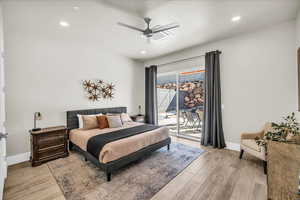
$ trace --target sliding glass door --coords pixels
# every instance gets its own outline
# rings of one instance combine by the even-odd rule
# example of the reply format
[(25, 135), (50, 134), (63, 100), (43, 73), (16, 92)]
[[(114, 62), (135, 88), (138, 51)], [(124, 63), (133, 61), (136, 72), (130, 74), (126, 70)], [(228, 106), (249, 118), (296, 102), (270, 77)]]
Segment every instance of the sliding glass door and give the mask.
[(200, 140), (201, 136), (202, 126), (203, 122), (204, 98), (204, 70), (186, 70), (183, 72), (172, 72), (165, 74), (159, 74), (158, 77), (157, 89), (158, 95), (158, 107), (159, 113), (158, 120), (160, 125), (168, 126), (170, 130), (170, 134), (181, 137), (182, 137)]
[(179, 73), (179, 98), (178, 100), (180, 117), (179, 130), (178, 134), (181, 136), (195, 138), (200, 140), (201, 135), (203, 116), (204, 89), (204, 70), (198, 70), (194, 71), (190, 71), (184, 72)]
[(169, 74), (158, 75), (157, 80), (157, 92), (158, 114), (158, 121), (159, 125), (168, 126), (170, 130), (170, 134), (175, 135), (177, 135), (178, 128), (177, 127), (177, 102), (176, 98), (177, 82), (177, 77), (176, 73), (167, 73)]

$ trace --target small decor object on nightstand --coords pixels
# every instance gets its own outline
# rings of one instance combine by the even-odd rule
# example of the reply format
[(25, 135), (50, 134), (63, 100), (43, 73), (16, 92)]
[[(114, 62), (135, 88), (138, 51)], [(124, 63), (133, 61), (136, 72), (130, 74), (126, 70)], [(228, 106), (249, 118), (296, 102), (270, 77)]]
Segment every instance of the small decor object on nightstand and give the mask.
[(37, 128), (36, 126), (36, 122), (37, 120), (41, 120), (42, 118), (42, 116), (40, 112), (35, 112), (34, 115), (34, 129), (33, 127), (32, 131), (37, 131), (41, 130), (41, 128)]
[(141, 111), (141, 105), (138, 106), (139, 111), (138, 116), (142, 116)]
[(136, 115), (131, 116), (131, 117), (134, 122), (138, 122), (145, 123), (145, 116), (140, 114)]
[(31, 135), (31, 158), (32, 166), (36, 166), (40, 165), (45, 162), (55, 159), (68, 156), (69, 154), (68, 150), (67, 135), (67, 128), (64, 126), (59, 126), (55, 127), (43, 128), (38, 131), (29, 130), (31, 131), (29, 131)]

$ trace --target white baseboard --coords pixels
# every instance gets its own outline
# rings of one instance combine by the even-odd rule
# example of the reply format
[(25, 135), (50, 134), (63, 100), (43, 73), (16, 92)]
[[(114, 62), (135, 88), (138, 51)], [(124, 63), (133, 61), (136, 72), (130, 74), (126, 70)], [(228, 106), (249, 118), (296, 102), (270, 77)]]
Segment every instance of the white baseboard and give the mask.
[(227, 149), (236, 151), (240, 151), (240, 144), (231, 142), (226, 142), (227, 147), (225, 148)]
[(19, 154), (12, 156), (8, 156), (7, 158), (7, 162), (8, 166), (16, 164), (27, 161), (29, 161), (30, 157), (30, 152), (26, 152), (26, 153)]

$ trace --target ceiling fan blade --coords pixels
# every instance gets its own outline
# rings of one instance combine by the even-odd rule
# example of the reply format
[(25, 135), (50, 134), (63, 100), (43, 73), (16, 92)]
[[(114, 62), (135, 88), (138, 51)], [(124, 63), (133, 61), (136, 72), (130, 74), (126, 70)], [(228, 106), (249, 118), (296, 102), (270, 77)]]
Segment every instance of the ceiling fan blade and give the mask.
[(162, 26), (160, 25), (156, 25), (152, 27), (151, 28), (152, 31), (162, 28)]
[(129, 25), (119, 22), (117, 24), (121, 26), (129, 28), (137, 31), (144, 32), (144, 30), (133, 26)]
[(179, 25), (179, 24), (174, 22), (169, 24), (163, 25), (156, 25), (151, 28), (152, 31), (155, 32), (153, 31), (158, 31), (158, 30), (167, 28), (172, 27)]
[(165, 31), (177, 28), (179, 27), (179, 25), (175, 25), (175, 26), (164, 28), (163, 28), (153, 31), (153, 33), (156, 33)]

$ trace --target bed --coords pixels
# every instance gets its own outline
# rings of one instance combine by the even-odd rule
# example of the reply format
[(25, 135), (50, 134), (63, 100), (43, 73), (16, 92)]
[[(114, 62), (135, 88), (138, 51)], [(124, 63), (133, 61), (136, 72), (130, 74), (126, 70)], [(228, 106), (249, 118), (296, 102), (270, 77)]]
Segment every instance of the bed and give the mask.
[[(79, 110), (67, 111), (67, 125), (69, 136), (69, 149), (77, 151), (84, 155), (86, 161), (88, 160), (104, 171), (106, 173), (107, 181), (110, 181), (112, 172), (156, 150), (165, 146), (169, 149), (171, 141), (169, 134), (168, 128), (164, 127), (157, 127), (154, 129), (149, 126), (151, 125), (146, 125), (136, 122), (130, 122), (124, 123), (123, 127), (119, 128), (112, 128), (98, 129), (84, 130), (78, 129), (79, 125), (77, 115), (89, 115), (101, 113), (103, 114), (110, 113), (114, 114), (119, 113), (127, 113), (127, 107), (115, 107), (113, 108), (105, 108), (95, 109)], [(93, 149), (97, 147), (91, 145), (91, 140), (97, 137), (101, 140), (101, 137), (108, 133), (119, 133), (134, 131), (144, 126), (150, 127), (147, 131), (134, 135), (118, 139), (105, 144), (97, 154), (94, 154)]]

